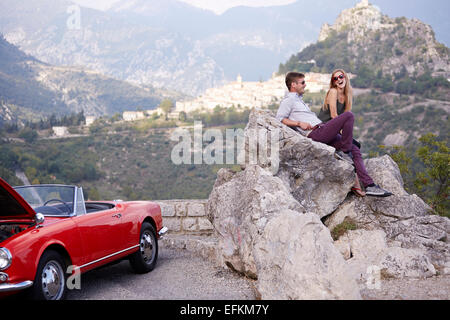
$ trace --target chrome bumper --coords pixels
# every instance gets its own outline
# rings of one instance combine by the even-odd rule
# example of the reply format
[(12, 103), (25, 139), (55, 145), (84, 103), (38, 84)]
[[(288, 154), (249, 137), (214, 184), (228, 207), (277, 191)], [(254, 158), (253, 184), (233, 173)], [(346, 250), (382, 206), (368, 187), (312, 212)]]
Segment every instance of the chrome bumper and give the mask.
[(33, 281), (25, 281), (15, 284), (10, 284), (6, 283), (4, 284), (0, 284), (0, 292), (8, 292), (22, 290), (27, 288), (33, 285)]
[(164, 234), (168, 231), (168, 228), (166, 227), (162, 227), (158, 233), (160, 240)]

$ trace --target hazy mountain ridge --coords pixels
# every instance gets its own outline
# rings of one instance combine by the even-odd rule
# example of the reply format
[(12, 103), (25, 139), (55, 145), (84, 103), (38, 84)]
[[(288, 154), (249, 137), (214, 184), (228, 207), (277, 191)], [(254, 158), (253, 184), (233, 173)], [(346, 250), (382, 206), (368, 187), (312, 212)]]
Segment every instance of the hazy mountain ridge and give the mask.
[(24, 53), (0, 36), (0, 118), (4, 121), (14, 121), (25, 118), (31, 120), (52, 114), (61, 114), (76, 113), (83, 111), (85, 115), (91, 115), (95, 116), (108, 115), (127, 110), (135, 110), (139, 108), (144, 110), (156, 108), (162, 99), (166, 97), (174, 98), (181, 96), (174, 93), (150, 87), (139, 87), (129, 83), (106, 76), (100, 73), (79, 67), (59, 66), (52, 66)]
[[(316, 8), (302, 7), (304, 1), (285, 6), (265, 8), (234, 8), (219, 16), (211, 12), (193, 7), (177, 1), (154, 1), (150, 3), (140, 0), (120, 2), (105, 12), (81, 8), (80, 30), (69, 30), (66, 24), (68, 17), (67, 8), (72, 5), (69, 1), (25, 0), (19, 4), (11, 0), (3, 0), (0, 9), (6, 8), (5, 14), (0, 13), (0, 29), (8, 40), (41, 60), (54, 65), (82, 65), (122, 80), (172, 89), (196, 95), (211, 87), (219, 86), (241, 74), (246, 81), (268, 79), (280, 62), (312, 40), (312, 36), (319, 31)], [(309, 20), (299, 19), (295, 12), (302, 12)], [(332, 12), (326, 12), (320, 17), (333, 18)], [(40, 17), (45, 11), (45, 17), (41, 21)], [(302, 32), (298, 32), (300, 25)]]

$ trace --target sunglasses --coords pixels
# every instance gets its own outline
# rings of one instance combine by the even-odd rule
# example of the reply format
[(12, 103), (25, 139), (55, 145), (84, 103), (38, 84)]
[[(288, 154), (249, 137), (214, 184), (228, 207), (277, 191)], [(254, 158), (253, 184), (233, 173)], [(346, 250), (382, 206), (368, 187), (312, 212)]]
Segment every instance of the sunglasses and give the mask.
[(300, 82), (298, 81), (295, 83), (303, 85), (306, 83), (304, 79), (303, 81)]
[(342, 74), (341, 74), (338, 76), (333, 77), (333, 80), (336, 81), (340, 79), (342, 79), (340, 80), (344, 79), (344, 75)]

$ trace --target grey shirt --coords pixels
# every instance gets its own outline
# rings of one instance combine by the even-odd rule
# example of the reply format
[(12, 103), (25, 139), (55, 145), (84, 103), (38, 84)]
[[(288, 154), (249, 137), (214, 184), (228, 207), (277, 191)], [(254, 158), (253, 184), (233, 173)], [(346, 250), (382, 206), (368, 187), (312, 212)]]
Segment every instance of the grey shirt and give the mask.
[[(286, 118), (290, 120), (309, 123), (312, 126), (322, 123), (315, 113), (310, 110), (310, 109), (303, 100), (301, 96), (297, 93), (292, 92), (288, 92), (282, 101), (278, 110), (276, 117), (280, 122)], [(297, 130), (305, 134), (309, 131), (305, 131), (298, 127), (296, 127)]]

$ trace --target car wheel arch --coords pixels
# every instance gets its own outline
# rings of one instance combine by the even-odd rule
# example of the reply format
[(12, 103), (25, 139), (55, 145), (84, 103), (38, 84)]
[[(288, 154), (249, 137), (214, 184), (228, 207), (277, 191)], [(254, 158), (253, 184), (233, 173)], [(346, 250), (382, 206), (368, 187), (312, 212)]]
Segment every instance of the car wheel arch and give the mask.
[[(152, 217), (146, 217), (142, 223), (140, 227), (141, 228), (143, 223), (147, 222), (151, 224), (156, 232), (157, 232), (157, 227), (155, 222)], [(140, 233), (140, 228), (139, 231)]]
[(68, 252), (64, 246), (60, 244), (56, 243), (52, 243), (54, 244), (47, 245), (44, 250), (43, 249), (40, 255), (39, 254), (39, 259), (37, 259), (36, 264), (36, 272), (37, 270), (37, 266), (44, 253), (48, 251), (54, 251), (60, 255), (64, 261), (66, 266), (67, 267), (71, 265), (72, 265), (72, 260)]
[[(65, 268), (72, 263), (71, 262), (70, 258), (64, 247), (58, 244), (53, 244), (46, 247), (45, 249), (39, 257), (33, 284), (26, 292), (26, 296), (32, 299), (43, 300), (47, 300), (49, 296), (51, 300), (55, 299), (56, 300), (64, 299), (67, 290), (66, 283), (67, 277)], [(53, 275), (53, 273), (57, 275), (54, 279), (52, 276), (48, 277), (48, 275)], [(56, 289), (56, 292), (52, 292)]]

